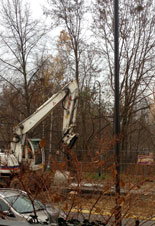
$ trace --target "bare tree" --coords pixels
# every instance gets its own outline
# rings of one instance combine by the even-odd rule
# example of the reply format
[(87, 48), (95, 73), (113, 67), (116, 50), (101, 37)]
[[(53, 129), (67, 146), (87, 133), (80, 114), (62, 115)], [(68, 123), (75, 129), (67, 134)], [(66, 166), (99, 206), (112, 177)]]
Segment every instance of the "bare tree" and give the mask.
[[(70, 49), (73, 51), (71, 52), (70, 53), (70, 62), (71, 60), (73, 65), (73, 69), (75, 72), (75, 77), (79, 85), (79, 66), (81, 54), (83, 50), (83, 36), (82, 38), (83, 33), (82, 24), (83, 26), (84, 17), (87, 11), (87, 9), (84, 3), (84, 0), (55, 0), (48, 0), (49, 7), (45, 10), (46, 14), (50, 16), (52, 21), (53, 22), (55, 26), (63, 26), (63, 30), (64, 28), (68, 34), (69, 41), (71, 46), (70, 45)], [(62, 32), (63, 37), (64, 39), (64, 36), (65, 32)]]
[[(45, 60), (40, 61), (41, 63), (39, 66), (35, 64), (36, 57), (43, 58), (43, 43), (40, 43), (46, 32), (45, 27), (41, 27), (39, 21), (32, 19), (31, 13), (28, 3), (24, 4), (22, 0), (8, 0), (6, 1), (1, 1), (0, 11), (1, 13), (0, 21), (1, 29), (0, 39), (1, 47), (0, 59), (1, 65), (1, 71), (0, 76), (2, 80), (8, 83), (12, 86), (12, 89), (16, 89), (22, 100), (20, 110), (24, 117), (29, 116), (32, 110), (31, 107), (31, 99), (33, 94), (29, 89), (31, 85), (34, 81), (34, 78), (42, 66)], [(19, 117), (16, 119), (19, 120)]]
[[(154, 31), (155, 23), (154, 6), (152, 1), (130, 1), (124, 0), (126, 1), (120, 1), (119, 20), (120, 25), (119, 29), (120, 39), (119, 37), (120, 47), (120, 104), (122, 144), (122, 150), (128, 150), (129, 134), (132, 133), (132, 126), (137, 120), (139, 111), (143, 109), (148, 109), (149, 105), (143, 101), (146, 96), (152, 95), (152, 91), (151, 87), (154, 80), (154, 71), (155, 67), (154, 60), (155, 59), (154, 52), (155, 48)], [(100, 42), (100, 53), (103, 56), (105, 68), (107, 75), (108, 86), (111, 87), (111, 91), (114, 92), (114, 63), (113, 57), (114, 47), (113, 24), (114, 13), (113, 10), (113, 0), (104, 1), (96, 0), (94, 7), (94, 25), (93, 27), (97, 38)]]

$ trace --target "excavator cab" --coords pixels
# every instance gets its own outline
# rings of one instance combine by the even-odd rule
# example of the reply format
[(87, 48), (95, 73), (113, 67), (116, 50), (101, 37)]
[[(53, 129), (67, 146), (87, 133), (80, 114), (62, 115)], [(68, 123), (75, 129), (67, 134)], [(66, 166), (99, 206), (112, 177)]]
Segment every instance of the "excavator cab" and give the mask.
[(44, 167), (45, 161), (45, 156), (44, 147), (41, 147), (40, 145), (40, 141), (42, 140), (38, 139), (27, 139), (26, 142), (25, 148), (23, 154), (23, 160), (28, 161), (29, 165), (30, 163), (30, 168), (34, 171), (41, 169), (45, 168)]

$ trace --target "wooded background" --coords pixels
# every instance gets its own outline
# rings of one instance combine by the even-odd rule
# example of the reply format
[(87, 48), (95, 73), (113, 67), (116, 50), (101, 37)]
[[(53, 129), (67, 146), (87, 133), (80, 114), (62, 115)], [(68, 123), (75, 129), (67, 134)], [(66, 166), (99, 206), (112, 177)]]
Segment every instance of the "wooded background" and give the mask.
[[(32, 12), (28, 4), (23, 0), (7, 0), (1, 1), (0, 10), (0, 131), (0, 140), (1, 148), (6, 147), (10, 142), (13, 135), (12, 131), (13, 127), (30, 115), (53, 94), (61, 89), (65, 84), (74, 79), (78, 82), (79, 88), (79, 101), (76, 132), (80, 135), (74, 150), (80, 160), (87, 158), (91, 155), (95, 156), (99, 150), (102, 155), (110, 153), (113, 149), (115, 141), (113, 134), (114, 108), (114, 45), (113, 24), (114, 16), (112, 0), (94, 0), (92, 3), (85, 0), (48, 0), (44, 5), (42, 17), (38, 20), (34, 19)], [(144, 153), (155, 152), (155, 94), (154, 90), (155, 78), (154, 74), (155, 68), (155, 6), (152, 0), (120, 0), (119, 22), (120, 62), (120, 118), (121, 132), (120, 136), (121, 146), (121, 151), (126, 161), (131, 161), (131, 156), (135, 156), (132, 161), (136, 161), (137, 156), (131, 153)], [(61, 136), (62, 116), (63, 110), (60, 103), (54, 110), (40, 125), (28, 134), (29, 137), (38, 138), (46, 137), (46, 152), (55, 155), (59, 147)], [(52, 35), (59, 26), (60, 32), (56, 40), (52, 39)], [(48, 23), (43, 22), (48, 17)]]

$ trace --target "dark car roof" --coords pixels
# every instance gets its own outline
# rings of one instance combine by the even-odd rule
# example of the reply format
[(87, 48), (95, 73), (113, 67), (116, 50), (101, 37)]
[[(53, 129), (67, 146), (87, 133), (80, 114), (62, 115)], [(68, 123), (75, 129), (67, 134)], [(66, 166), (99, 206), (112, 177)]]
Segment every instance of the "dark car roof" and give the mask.
[(23, 191), (18, 189), (4, 188), (0, 188), (0, 197), (4, 198), (7, 197), (21, 195), (21, 194), (26, 195), (27, 193)]

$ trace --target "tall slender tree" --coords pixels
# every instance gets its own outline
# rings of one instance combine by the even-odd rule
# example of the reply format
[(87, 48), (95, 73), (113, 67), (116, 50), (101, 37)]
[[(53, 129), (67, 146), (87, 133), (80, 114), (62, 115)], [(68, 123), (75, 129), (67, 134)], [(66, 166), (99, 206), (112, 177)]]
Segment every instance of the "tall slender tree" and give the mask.
[(61, 34), (64, 39), (64, 34), (66, 34), (66, 31), (69, 39), (70, 48), (73, 52), (70, 52), (70, 56), (69, 60), (72, 61), (72, 68), (75, 72), (75, 77), (79, 85), (79, 67), (81, 54), (83, 51), (83, 38), (82, 40), (83, 30), (82, 26), (84, 19), (84, 17), (87, 11), (87, 9), (85, 5), (84, 0), (48, 0), (48, 9), (45, 10), (45, 13), (51, 17), (51, 19), (52, 23), (56, 26), (63, 26), (63, 30), (64, 28), (66, 30)]
[[(120, 109), (122, 141), (121, 146), (122, 150), (126, 150), (132, 145), (129, 145), (129, 138), (131, 143), (131, 136), (129, 136), (133, 131), (132, 125), (136, 122), (139, 112), (143, 109), (148, 109), (149, 105), (143, 101), (146, 96), (152, 95), (151, 87), (154, 82), (154, 72), (155, 66), (154, 62), (155, 56), (155, 42), (154, 38), (155, 24), (154, 4), (151, 0), (147, 1), (143, 0), (131, 1), (119, 1), (120, 6), (119, 15), (120, 51), (119, 49), (120, 55)], [(113, 53), (114, 49), (113, 24), (114, 13), (113, 8), (113, 0), (104, 1), (96, 0), (94, 6), (94, 12), (93, 17), (94, 25), (93, 27), (95, 35), (99, 41), (100, 53), (103, 57), (104, 61), (105, 69), (107, 73), (108, 91), (111, 86), (111, 93), (114, 93), (114, 76)]]
[[(41, 46), (41, 41), (44, 36), (46, 32), (45, 28), (41, 27), (40, 21), (32, 19), (31, 11), (29, 5), (21, 0), (7, 0), (5, 1), (1, 0), (0, 11), (1, 14), (0, 19), (1, 31), (0, 35), (1, 53), (0, 52), (1, 71), (0, 76), (2, 80), (11, 84), (13, 89), (18, 90), (18, 95), (24, 96), (21, 106), (21, 113), (25, 117), (29, 115), (32, 111), (31, 106), (31, 97), (32, 93), (29, 89), (30, 85), (34, 82), (34, 78), (42, 66), (45, 61), (40, 61), (41, 63), (39, 66), (35, 64), (36, 56), (40, 58), (43, 57), (43, 42)], [(16, 119), (19, 120), (19, 118)]]

